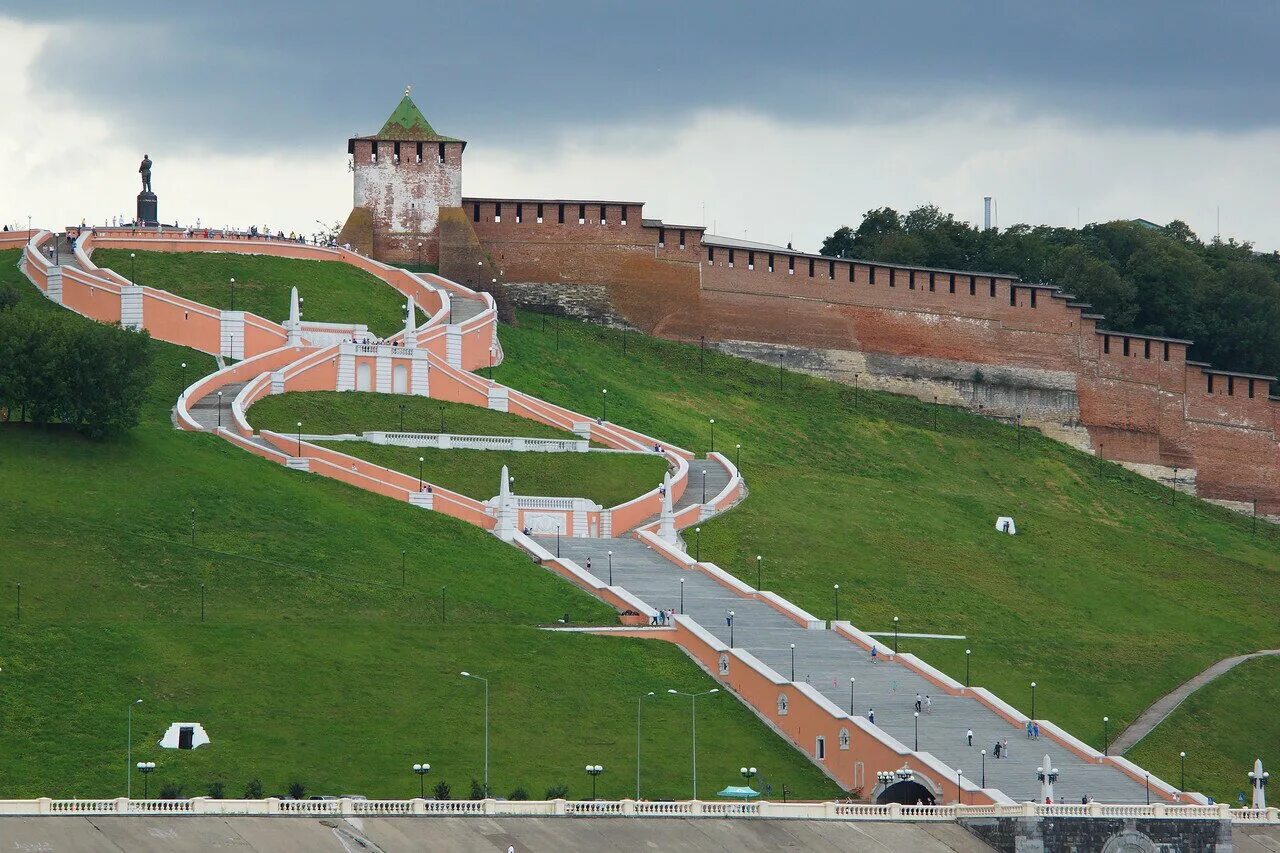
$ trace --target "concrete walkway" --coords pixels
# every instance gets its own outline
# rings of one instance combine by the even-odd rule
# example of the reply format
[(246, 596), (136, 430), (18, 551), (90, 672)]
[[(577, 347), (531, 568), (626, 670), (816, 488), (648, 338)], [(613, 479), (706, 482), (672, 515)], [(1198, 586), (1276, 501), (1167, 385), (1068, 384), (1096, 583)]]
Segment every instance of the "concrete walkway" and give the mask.
[[(909, 747), (915, 746), (917, 731), (912, 708), (916, 693), (932, 695), (932, 710), (919, 718), (918, 751), (927, 752), (979, 784), (983, 778), (983, 759), (979, 750), (986, 748), (985, 782), (1017, 801), (1038, 800), (1037, 768), (1046, 752), (1062, 773), (1056, 788), (1058, 802), (1078, 802), (1086, 794), (1106, 803), (1145, 803), (1145, 786), (1112, 767), (1088, 762), (1048, 740), (1030, 741), (1022, 728), (1010, 723), (971, 697), (947, 695), (904, 666), (881, 658), (876, 663), (859, 647), (829, 630), (808, 630), (761, 601), (740, 597), (700, 572), (679, 568), (635, 538), (561, 538), (560, 553), (583, 567), (590, 556), (595, 574), (607, 582), (608, 550), (612, 550), (613, 581), (655, 609), (676, 608), (727, 644), (731, 640), (725, 617), (729, 610), (735, 611), (732, 646), (748, 651), (785, 678), (809, 683), (839, 707), (864, 715), (874, 707), (876, 725)], [(854, 759), (835, 744), (826, 744), (829, 763)], [(991, 753), (996, 739), (1009, 740), (1010, 757), (996, 760)], [(555, 537), (539, 541), (555, 554)], [(967, 746), (966, 730), (974, 730), (974, 746)], [(744, 754), (740, 759), (746, 765), (756, 759)], [(801, 744), (806, 752), (813, 753), (814, 744)], [(875, 783), (874, 776), (864, 784), (868, 791)], [(795, 644), (793, 675), (791, 645)], [(850, 677), (855, 679), (851, 698)]]
[(1259, 657), (1280, 655), (1280, 649), (1272, 649), (1226, 658), (1213, 664), (1153, 703), (1128, 727), (1113, 740), (1110, 751), (1114, 754), (1123, 754), (1137, 744), (1181, 704), (1189, 696), (1202, 687), (1221, 676), (1245, 661)]

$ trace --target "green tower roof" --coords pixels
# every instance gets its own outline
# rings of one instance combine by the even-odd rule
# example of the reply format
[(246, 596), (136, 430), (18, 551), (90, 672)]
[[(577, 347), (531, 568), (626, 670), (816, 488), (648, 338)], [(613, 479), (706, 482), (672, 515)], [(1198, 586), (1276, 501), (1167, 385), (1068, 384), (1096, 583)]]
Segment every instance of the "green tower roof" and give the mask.
[(370, 138), (384, 140), (408, 141), (458, 142), (462, 141), (437, 133), (413, 101), (407, 91), (379, 132)]

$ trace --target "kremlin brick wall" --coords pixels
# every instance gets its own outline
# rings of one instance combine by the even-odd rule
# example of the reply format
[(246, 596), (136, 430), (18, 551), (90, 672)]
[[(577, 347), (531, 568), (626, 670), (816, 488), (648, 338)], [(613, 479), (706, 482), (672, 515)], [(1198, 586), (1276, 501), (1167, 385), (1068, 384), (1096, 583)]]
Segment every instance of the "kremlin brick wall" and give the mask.
[[(1051, 287), (1022, 282), (1009, 276), (850, 261), (703, 238), (703, 228), (643, 220), (641, 203), (609, 201), (464, 198), (461, 206), (478, 239), (517, 302), (524, 289), (561, 290), (567, 297), (588, 287), (603, 296), (592, 311), (666, 338), (715, 342), (723, 349), (767, 360), (766, 352), (781, 352), (819, 364), (834, 364), (848, 354), (869, 385), (888, 377), (924, 388), (939, 381), (964, 391), (940, 400), (975, 407), (984, 400), (986, 413), (1073, 422), (1087, 432), (1085, 447), (1110, 460), (1194, 470), (1201, 497), (1257, 503), (1259, 513), (1280, 514), (1280, 460), (1276, 439), (1278, 405), (1268, 397), (1269, 378), (1221, 371), (1186, 360), (1189, 342), (1105, 331), (1104, 320)], [(852, 377), (818, 369), (846, 382)]]

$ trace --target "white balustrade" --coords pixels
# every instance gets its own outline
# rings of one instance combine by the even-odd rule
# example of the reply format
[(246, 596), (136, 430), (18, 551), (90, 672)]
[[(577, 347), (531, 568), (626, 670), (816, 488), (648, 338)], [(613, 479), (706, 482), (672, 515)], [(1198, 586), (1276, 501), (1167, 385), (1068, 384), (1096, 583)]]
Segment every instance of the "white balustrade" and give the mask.
[(0, 800), (0, 816), (75, 815), (183, 815), (187, 814), (385, 816), (435, 815), (470, 816), (493, 815), (537, 815), (669, 817), (700, 816), (727, 818), (790, 818), (859, 820), (940, 821), (983, 817), (1104, 818), (1223, 819), (1252, 824), (1280, 824), (1280, 812), (1276, 809), (1230, 809), (1220, 806), (1154, 804), (1150, 805), (1070, 804), (955, 805), (926, 806), (823, 802), (780, 803), (771, 801), (735, 802), (600, 800), (595, 801), (399, 800), (365, 800), (349, 798), (326, 800), (225, 800), (200, 797), (192, 799), (74, 799)]

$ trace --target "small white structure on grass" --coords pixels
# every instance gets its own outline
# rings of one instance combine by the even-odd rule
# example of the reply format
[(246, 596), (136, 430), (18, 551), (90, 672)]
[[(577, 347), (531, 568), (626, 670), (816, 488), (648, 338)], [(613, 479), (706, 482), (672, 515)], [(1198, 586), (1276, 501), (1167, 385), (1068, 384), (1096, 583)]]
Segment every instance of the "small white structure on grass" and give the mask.
[(1010, 517), (1006, 516), (1002, 516), (997, 519), (995, 527), (997, 532), (1004, 533), (1011, 535), (1017, 535), (1016, 526), (1014, 520)]
[(201, 724), (188, 722), (174, 722), (167, 730), (158, 744), (161, 748), (190, 750), (212, 742)]

